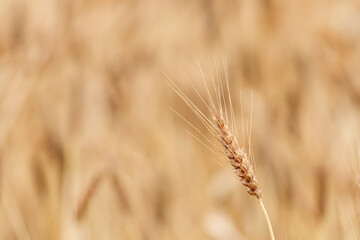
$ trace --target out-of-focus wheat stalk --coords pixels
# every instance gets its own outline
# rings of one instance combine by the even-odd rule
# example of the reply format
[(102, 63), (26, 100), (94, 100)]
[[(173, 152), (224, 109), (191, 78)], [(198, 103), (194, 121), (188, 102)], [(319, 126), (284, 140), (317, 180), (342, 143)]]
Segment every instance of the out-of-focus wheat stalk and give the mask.
[(111, 181), (111, 185), (117, 197), (118, 201), (122, 208), (126, 211), (130, 211), (130, 205), (122, 185), (119, 179), (114, 170), (112, 165), (108, 165), (110, 166), (106, 166), (93, 176), (84, 190), (79, 200), (76, 210), (76, 219), (80, 222), (83, 218), (85, 213), (89, 206), (89, 203), (94, 194), (102, 181), (104, 181), (106, 177)]
[[(234, 112), (230, 92), (229, 82), (227, 74), (226, 63), (225, 58), (223, 58), (223, 63), (225, 78), (225, 85), (222, 83), (217, 63), (215, 60), (215, 72), (216, 77), (212, 79), (212, 87), (210, 87), (205, 78), (200, 65), (199, 65), (201, 73), (205, 92), (207, 96), (205, 100), (193, 84), (194, 89), (210, 113), (207, 115), (185, 95), (183, 91), (168, 77), (168, 82), (170, 86), (190, 108), (205, 126), (215, 137), (222, 145), (223, 149), (220, 149), (188, 121), (187, 122), (211, 144), (211, 146), (205, 145), (210, 149), (213, 147), (218, 149), (224, 155), (228, 158), (236, 174), (246, 188), (247, 192), (251, 195), (256, 196), (266, 219), (270, 235), (272, 240), (275, 239), (270, 219), (261, 198), (262, 194), (251, 163), (244, 149), (239, 146), (235, 133), (236, 125), (234, 117)], [(216, 96), (214, 100), (213, 94)]]
[(85, 212), (88, 207), (90, 199), (91, 199), (100, 183), (103, 180), (105, 173), (104, 171), (101, 171), (94, 176), (88, 185), (80, 198), (78, 206), (76, 210), (76, 216), (77, 220), (81, 220), (83, 217)]

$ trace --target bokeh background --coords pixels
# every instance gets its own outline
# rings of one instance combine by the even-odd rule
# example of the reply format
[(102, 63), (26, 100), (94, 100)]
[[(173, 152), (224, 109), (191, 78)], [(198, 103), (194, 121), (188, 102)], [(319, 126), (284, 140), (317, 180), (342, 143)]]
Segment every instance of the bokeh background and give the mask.
[(252, 112), (252, 143), (256, 165), (256, 172), (277, 239), (359, 239), (360, 185), (358, 146), (360, 109), (360, 2), (355, 0), (199, 0), (192, 1), (167, 0), (0, 0), (0, 239), (15, 240), (129, 239), (133, 240), (192, 239), (269, 239), (265, 220), (255, 198), (248, 195), (229, 167), (218, 165), (214, 155), (186, 132), (192, 128), (170, 110), (169, 105), (202, 130), (196, 118), (165, 82), (164, 71), (192, 98), (199, 101), (184, 73), (195, 85), (202, 82), (197, 60), (201, 63), (207, 76), (211, 76), (211, 63), (225, 55), (237, 120), (241, 122), (240, 91), (243, 101), (244, 120), (248, 127)]

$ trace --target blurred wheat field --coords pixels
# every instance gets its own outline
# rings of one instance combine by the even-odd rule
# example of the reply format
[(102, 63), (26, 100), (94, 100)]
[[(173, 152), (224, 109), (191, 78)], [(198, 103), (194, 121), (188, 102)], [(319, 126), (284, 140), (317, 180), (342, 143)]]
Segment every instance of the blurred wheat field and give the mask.
[[(240, 90), (243, 96), (243, 111), (247, 120), (252, 116), (252, 144), (256, 161), (256, 173), (277, 239), (360, 239), (360, 174), (359, 170), (360, 72), (360, 2), (353, 0), (284, 1), (276, 0), (199, 0), (195, 1), (135, 0), (74, 1), (66, 0), (0, 0), (0, 239), (46, 240), (51, 239), (129, 239), (133, 240), (190, 239), (269, 239), (265, 221), (255, 200), (247, 194), (234, 174), (213, 161), (214, 155), (188, 134), (189, 125), (169, 110), (169, 105), (193, 123), (197, 119), (167, 85), (163, 72), (169, 74), (191, 98), (200, 101), (184, 74), (195, 84), (201, 84), (201, 75), (196, 61), (206, 66), (219, 56), (225, 56), (237, 120), (241, 120)], [(211, 78), (211, 67), (204, 67), (207, 76)], [(253, 104), (250, 108), (250, 94)]]

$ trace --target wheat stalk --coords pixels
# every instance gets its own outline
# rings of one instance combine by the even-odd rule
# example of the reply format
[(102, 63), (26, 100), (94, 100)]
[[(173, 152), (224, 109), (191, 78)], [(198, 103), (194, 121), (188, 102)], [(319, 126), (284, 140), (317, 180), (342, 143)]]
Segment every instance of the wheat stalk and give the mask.
[(103, 179), (105, 175), (105, 171), (101, 171), (98, 173), (93, 177), (83, 193), (79, 201), (76, 211), (76, 217), (79, 222), (83, 217), (88, 207), (90, 200), (93, 196), (100, 183)]
[[(251, 162), (250, 162), (244, 149), (239, 146), (234, 130), (234, 128), (236, 133), (236, 127), (233, 108), (231, 99), (225, 59), (223, 59), (223, 63), (226, 80), (226, 88), (221, 81), (217, 64), (215, 61), (216, 78), (212, 78), (212, 92), (206, 81), (200, 65), (199, 65), (202, 76), (204, 88), (207, 96), (207, 100), (205, 100), (196, 88), (192, 85), (194, 89), (209, 112), (210, 117), (201, 111), (198, 106), (194, 104), (172, 80), (165, 74), (168, 80), (170, 87), (178, 94), (205, 126), (215, 137), (222, 144), (222, 150), (214, 144), (202, 133), (183, 117), (173, 109), (172, 110), (192, 126), (210, 145), (201, 142), (212, 151), (218, 150), (229, 159), (231, 165), (235, 171), (235, 173), (239, 178), (249, 194), (257, 197), (260, 206), (265, 216), (269, 231), (272, 240), (276, 240), (272, 229), (271, 222), (261, 198), (262, 197), (262, 193), (255, 175)], [(212, 95), (216, 95), (215, 100), (213, 99)], [(227, 104), (229, 107), (229, 112), (228, 109)]]
[(83, 192), (78, 203), (76, 210), (76, 217), (79, 222), (83, 219), (84, 215), (87, 210), (89, 206), (90, 201), (94, 195), (100, 184), (107, 178), (111, 181), (111, 185), (113, 190), (117, 196), (117, 199), (121, 206), (125, 211), (131, 211), (131, 206), (127, 197), (124, 189), (122, 184), (119, 179), (114, 168), (114, 163), (105, 163), (105, 166), (96, 173), (89, 182), (87, 186)]

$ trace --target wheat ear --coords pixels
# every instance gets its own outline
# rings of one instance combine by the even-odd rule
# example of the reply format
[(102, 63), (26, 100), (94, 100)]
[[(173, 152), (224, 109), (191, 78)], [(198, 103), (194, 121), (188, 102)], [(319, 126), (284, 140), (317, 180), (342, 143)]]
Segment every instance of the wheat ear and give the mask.
[[(273, 240), (275, 239), (270, 220), (265, 207), (261, 199), (262, 195), (262, 192), (256, 179), (254, 171), (245, 151), (239, 146), (238, 142), (233, 130), (235, 128), (236, 133), (236, 127), (232, 103), (230, 93), (226, 66), (225, 61), (223, 61), (226, 80), (226, 86), (224, 87), (220, 79), (220, 76), (217, 65), (215, 62), (216, 78), (212, 78), (212, 90), (206, 81), (200, 65), (199, 65), (201, 73), (205, 92), (207, 96), (206, 101), (192, 83), (190, 82), (201, 100), (209, 112), (210, 118), (200, 110), (198, 106), (192, 102), (174, 82), (165, 74), (168, 80), (169, 85), (190, 108), (205, 126), (216, 138), (222, 145), (224, 149), (219, 149), (216, 145), (206, 138), (204, 134), (178, 113), (172, 109), (177, 114), (193, 127), (196, 131), (210, 143), (210, 146), (202, 142), (209, 149), (214, 152), (215, 152), (212, 147), (222, 152), (229, 160), (237, 175), (249, 194), (257, 197), (260, 206), (265, 216), (271, 238)], [(229, 114), (230, 116), (231, 128), (229, 122)], [(215, 99), (213, 99), (212, 95), (215, 95)], [(229, 105), (229, 110), (228, 112), (227, 105)]]
[(259, 199), (261, 198), (261, 190), (258, 185), (254, 172), (253, 168), (250, 163), (244, 150), (239, 147), (237, 140), (235, 136), (224, 120), (219, 114), (215, 113), (213, 117), (215, 129), (217, 133), (217, 136), (224, 148), (226, 156), (230, 159), (230, 162), (235, 171), (236, 174), (240, 179), (243, 185), (245, 186), (248, 193), (255, 196)]
[(258, 185), (254, 171), (252, 166), (250, 162), (247, 157), (246, 153), (239, 146), (236, 138), (232, 131), (225, 122), (223, 118), (217, 113), (213, 111), (213, 118), (215, 131), (217, 132), (217, 137), (223, 146), (225, 151), (225, 153), (235, 171), (235, 173), (239, 178), (249, 194), (257, 197), (262, 210), (265, 216), (267, 223), (270, 235), (272, 240), (275, 240), (275, 238), (271, 224), (271, 222), (264, 205), (261, 199), (262, 192)]

